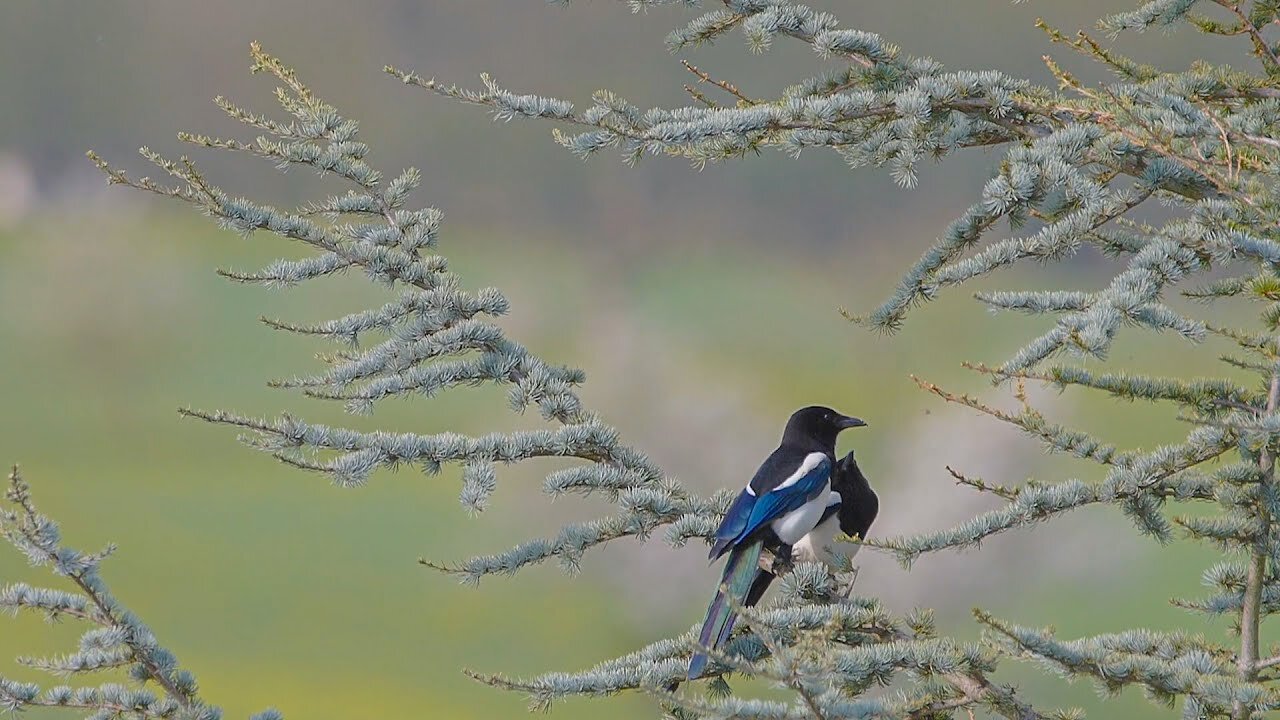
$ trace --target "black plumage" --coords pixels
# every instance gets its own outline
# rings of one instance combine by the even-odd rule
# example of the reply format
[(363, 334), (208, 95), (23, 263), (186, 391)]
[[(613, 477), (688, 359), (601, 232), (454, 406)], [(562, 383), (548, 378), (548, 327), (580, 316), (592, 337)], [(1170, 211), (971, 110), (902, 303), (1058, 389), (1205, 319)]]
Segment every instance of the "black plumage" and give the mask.
[[(865, 425), (865, 421), (843, 415), (827, 407), (809, 406), (793, 413), (786, 424), (780, 444), (764, 461), (728, 510), (716, 534), (708, 556), (714, 560), (738, 545), (762, 536), (766, 537), (774, 522), (800, 510), (826, 492), (835, 460), (834, 455), (836, 439), (841, 430)], [(793, 538), (776, 538), (787, 544), (793, 543), (813, 526), (809, 525)], [(815, 516), (809, 519), (815, 524), (819, 518)]]
[(836, 511), (841, 532), (848, 535), (864, 539), (878, 514), (879, 504), (878, 498), (855, 460), (854, 451), (849, 451), (837, 465), (832, 477), (832, 489), (840, 495), (842, 500)]
[[(828, 508), (819, 525), (836, 515), (841, 533), (865, 539), (878, 513), (879, 503), (878, 498), (855, 460), (855, 453), (851, 450), (836, 464), (831, 477), (831, 488), (841, 496), (841, 504)], [(747, 607), (758, 603), (776, 576), (774, 572), (761, 568), (744, 602)], [(782, 544), (774, 538), (772, 542), (766, 542), (766, 548), (778, 560), (788, 564), (791, 559), (791, 548)]]
[[(775, 556), (786, 556), (793, 545), (803, 540), (817, 527), (827, 511), (838, 512), (841, 496), (832, 490), (832, 476), (837, 464), (834, 455), (836, 438), (842, 430), (867, 424), (860, 419), (846, 416), (827, 407), (811, 406), (794, 412), (788, 420), (779, 446), (769, 455), (731, 505), (717, 530), (709, 553), (712, 561), (728, 553), (719, 587), (709, 607), (699, 635), (699, 645), (713, 649), (727, 640), (734, 624), (733, 603), (752, 603), (768, 584), (761, 579), (760, 560), (765, 549), (771, 548)], [(688, 678), (700, 677), (709, 659), (705, 653), (695, 653), (689, 663)], [(830, 522), (823, 536), (828, 539), (834, 534)], [(754, 589), (763, 581), (757, 594)]]

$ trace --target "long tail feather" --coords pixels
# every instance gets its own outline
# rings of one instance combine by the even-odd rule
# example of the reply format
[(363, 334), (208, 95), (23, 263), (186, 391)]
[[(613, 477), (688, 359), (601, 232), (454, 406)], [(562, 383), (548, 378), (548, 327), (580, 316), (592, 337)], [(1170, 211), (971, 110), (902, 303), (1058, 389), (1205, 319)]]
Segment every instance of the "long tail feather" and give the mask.
[[(763, 540), (756, 540), (745, 545), (735, 547), (729, 554), (719, 587), (708, 609), (699, 637), (699, 643), (701, 647), (717, 648), (727, 639), (732, 629), (734, 617), (732, 604), (744, 605), (759, 572), (758, 566), (763, 547)], [(709, 660), (704, 653), (696, 652), (690, 661), (687, 677), (691, 680), (701, 676)]]
[(747, 607), (755, 606), (760, 600), (771, 584), (776, 577), (773, 573), (763, 570), (761, 570), (758, 574), (743, 605)]

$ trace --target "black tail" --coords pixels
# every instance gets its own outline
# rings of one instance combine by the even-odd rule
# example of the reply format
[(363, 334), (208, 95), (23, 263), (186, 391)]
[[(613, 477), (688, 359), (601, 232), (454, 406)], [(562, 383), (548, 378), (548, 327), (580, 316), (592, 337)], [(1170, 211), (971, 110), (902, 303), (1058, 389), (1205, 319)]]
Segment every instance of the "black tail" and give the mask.
[[(758, 566), (764, 543), (760, 538), (744, 545), (737, 546), (730, 552), (719, 587), (708, 609), (699, 637), (699, 645), (708, 648), (717, 648), (729, 637), (735, 616), (732, 606), (734, 602), (745, 605), (747, 597), (755, 587), (759, 570)], [(692, 680), (700, 677), (709, 659), (703, 652), (695, 652), (690, 661), (687, 677)]]

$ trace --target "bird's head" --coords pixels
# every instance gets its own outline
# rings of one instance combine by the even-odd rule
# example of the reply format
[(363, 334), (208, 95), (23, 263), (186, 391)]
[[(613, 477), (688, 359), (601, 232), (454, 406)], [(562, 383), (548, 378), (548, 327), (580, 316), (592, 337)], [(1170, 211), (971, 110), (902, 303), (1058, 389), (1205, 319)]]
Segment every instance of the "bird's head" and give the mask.
[(866, 539), (868, 530), (878, 514), (879, 500), (856, 461), (854, 452), (850, 451), (836, 463), (831, 476), (831, 489), (840, 495), (841, 503), (838, 513), (838, 520), (841, 531), (848, 535)]
[(836, 438), (841, 431), (849, 428), (865, 426), (867, 423), (858, 418), (847, 416), (825, 406), (809, 406), (793, 413), (787, 423), (783, 437), (783, 443), (812, 446), (819, 446), (829, 452), (833, 452)]

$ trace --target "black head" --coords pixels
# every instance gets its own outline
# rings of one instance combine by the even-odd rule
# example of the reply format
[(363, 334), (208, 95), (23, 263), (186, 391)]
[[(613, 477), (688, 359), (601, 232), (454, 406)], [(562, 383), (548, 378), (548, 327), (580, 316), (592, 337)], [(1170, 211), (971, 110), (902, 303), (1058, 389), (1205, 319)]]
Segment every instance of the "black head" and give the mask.
[(831, 488), (841, 496), (841, 504), (838, 511), (839, 525), (843, 533), (865, 539), (871, 525), (878, 513), (878, 498), (856, 462), (854, 452), (850, 451), (836, 464), (831, 477)]
[(822, 406), (810, 406), (794, 412), (788, 421), (783, 436), (783, 444), (802, 446), (833, 453), (837, 435), (843, 430), (867, 425), (864, 421), (857, 418), (846, 416), (830, 408)]

